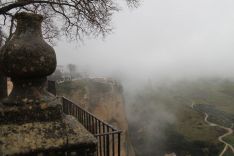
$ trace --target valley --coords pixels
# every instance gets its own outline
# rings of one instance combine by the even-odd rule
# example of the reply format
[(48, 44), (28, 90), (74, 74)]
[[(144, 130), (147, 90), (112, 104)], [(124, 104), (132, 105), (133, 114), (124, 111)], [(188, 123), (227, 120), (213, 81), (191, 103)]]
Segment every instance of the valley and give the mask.
[[(137, 155), (141, 156), (154, 155), (162, 155), (174, 153), (178, 156), (233, 156), (234, 154), (232, 150), (234, 134), (232, 133), (233, 129), (232, 125), (234, 121), (233, 117), (234, 113), (234, 84), (232, 80), (218, 79), (199, 79), (197, 80), (187, 80), (170, 83), (147, 85), (135, 95), (135, 102), (133, 99), (131, 104), (137, 109), (130, 111), (129, 119), (130, 131), (135, 149), (142, 149), (140, 150), (136, 150)], [(135, 121), (135, 120), (139, 115), (142, 120), (149, 121), (140, 123)], [(142, 142), (147, 143), (147, 144), (140, 143)]]
[(84, 108), (92, 112), (101, 118), (124, 130), (123, 142), (122, 143), (123, 155), (134, 156), (149, 156), (153, 155), (158, 156), (170, 155), (183, 156), (233, 156), (234, 136), (233, 132), (234, 112), (234, 81), (222, 79), (211, 79), (187, 80), (170, 83), (151, 83), (146, 85), (131, 92), (112, 79), (85, 79), (68, 82), (59, 83), (58, 92), (76, 101)]

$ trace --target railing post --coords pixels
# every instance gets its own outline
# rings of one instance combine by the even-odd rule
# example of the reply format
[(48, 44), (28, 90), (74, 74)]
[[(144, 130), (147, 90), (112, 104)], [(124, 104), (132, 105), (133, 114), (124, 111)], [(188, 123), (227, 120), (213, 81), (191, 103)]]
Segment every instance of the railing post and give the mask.
[[(102, 156), (102, 137), (101, 136), (97, 136), (99, 137), (99, 144), (100, 156)], [(101, 123), (102, 122), (98, 121), (99, 125), (99, 134), (101, 134)]]
[(95, 134), (95, 127), (94, 120), (95, 122), (94, 117), (91, 117), (92, 121), (91, 119), (92, 123), (91, 126), (92, 124), (92, 133)]
[(103, 128), (102, 126), (103, 130), (103, 134), (104, 133), (103, 137), (103, 141), (104, 145), (103, 144), (104, 148), (104, 156), (106, 156), (106, 141), (105, 137), (106, 139), (105, 135), (106, 137), (105, 133), (106, 131), (105, 130), (105, 126), (106, 125), (102, 124)]
[(91, 131), (91, 117), (92, 116), (88, 115), (88, 129), (90, 133)]
[(119, 132), (118, 135), (118, 156), (120, 156), (121, 152), (120, 154), (121, 151), (120, 150), (121, 146), (120, 148), (121, 144), (121, 132)]
[(83, 110), (82, 111), (82, 123), (85, 127), (85, 114)]
[[(106, 153), (107, 151), (107, 156), (109, 156), (110, 152), (109, 147), (109, 135), (110, 134), (106, 135), (106, 140), (107, 146), (107, 150)], [(107, 133), (109, 133), (109, 126), (107, 126)]]
[[(113, 133), (112, 136), (112, 156), (115, 156), (115, 134)], [(113, 130), (112, 128), (112, 133), (113, 131)]]

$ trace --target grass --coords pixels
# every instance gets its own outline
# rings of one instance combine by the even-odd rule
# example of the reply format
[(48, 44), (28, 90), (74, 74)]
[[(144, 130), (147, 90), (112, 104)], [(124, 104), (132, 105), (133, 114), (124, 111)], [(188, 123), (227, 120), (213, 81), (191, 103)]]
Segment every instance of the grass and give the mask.
[(74, 91), (79, 91), (80, 96), (81, 95), (85, 95), (86, 93), (86, 87), (85, 89), (86, 85), (87, 85), (85, 80), (79, 80), (75, 81), (66, 81), (57, 85), (57, 91), (59, 95), (64, 95), (70, 97)]
[[(192, 102), (199, 104), (210, 104), (215, 106), (215, 108), (226, 113), (234, 114), (234, 82), (230, 81), (220, 80), (213, 80), (182, 81), (169, 85), (157, 86), (157, 84), (153, 87), (145, 88), (140, 90), (134, 103), (134, 108), (140, 108), (136, 113), (140, 115), (149, 112), (161, 113), (157, 109), (162, 107), (167, 109), (165, 111), (175, 116), (175, 121), (171, 131), (170, 131), (165, 135), (175, 134), (183, 137), (183, 139), (179, 139), (173, 135), (168, 139), (169, 141), (164, 143), (166, 147), (172, 142), (174, 143), (173, 147), (177, 147), (179, 152), (186, 151), (194, 156), (194, 149), (198, 149), (206, 151), (208, 150), (209, 155), (216, 156), (223, 148), (223, 144), (218, 141), (218, 137), (226, 132), (218, 127), (211, 127), (204, 122), (204, 114), (198, 112), (190, 108)], [(229, 137), (229, 142), (233, 143), (233, 137)], [(180, 144), (187, 147), (187, 150), (180, 146), (177, 144)], [(151, 116), (143, 120), (150, 121)], [(199, 153), (199, 155), (206, 155), (205, 152), (203, 154)], [(147, 107), (144, 106), (147, 102)]]
[(224, 139), (224, 140), (233, 146), (234, 146), (234, 134), (232, 134), (232, 135), (225, 138)]
[(221, 133), (217, 128), (208, 126), (204, 121), (204, 115), (195, 111), (188, 107), (184, 107), (178, 112), (176, 116), (177, 116), (176, 128), (177, 132), (182, 134), (190, 141), (196, 141), (194, 140), (204, 141), (217, 144), (218, 142), (217, 138)]

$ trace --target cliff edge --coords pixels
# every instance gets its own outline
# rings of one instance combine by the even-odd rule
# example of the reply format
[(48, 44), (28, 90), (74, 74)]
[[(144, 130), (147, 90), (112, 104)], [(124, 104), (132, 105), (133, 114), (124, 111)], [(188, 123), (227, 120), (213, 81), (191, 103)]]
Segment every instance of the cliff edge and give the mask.
[(121, 84), (120, 84), (112, 79), (100, 78), (88, 78), (84, 79), (71, 81), (68, 81), (58, 84), (58, 94), (65, 96), (77, 103), (85, 109), (92, 113), (99, 118), (122, 130), (123, 131), (122, 135), (121, 144), (121, 156), (136, 156), (131, 142), (128, 135), (128, 122), (126, 118), (125, 107), (125, 103), (123, 95), (123, 90)]

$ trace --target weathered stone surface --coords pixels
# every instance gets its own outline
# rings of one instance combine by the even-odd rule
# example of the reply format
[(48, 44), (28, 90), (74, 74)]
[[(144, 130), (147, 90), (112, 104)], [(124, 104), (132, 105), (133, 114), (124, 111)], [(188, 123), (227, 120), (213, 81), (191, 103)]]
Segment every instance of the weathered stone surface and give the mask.
[(1, 100), (2, 104), (9, 106), (23, 106), (34, 103), (35, 104), (53, 101), (56, 97), (52, 94), (47, 91), (46, 89), (46, 85), (47, 81), (46, 78), (31, 78), (33, 79), (28, 79), (24, 80), (20, 79), (12, 79), (14, 86), (12, 91), (9, 96)]
[(2, 71), (5, 76), (10, 77), (13, 82), (14, 86), (13, 90), (9, 96), (2, 101), (3, 104), (8, 105), (24, 105), (25, 103), (22, 99), (28, 98), (26, 99), (41, 101), (45, 100), (49, 101), (53, 96), (47, 92), (45, 87), (46, 81), (46, 77), (54, 72), (57, 64), (56, 59), (56, 55), (54, 49), (48, 44), (44, 40), (42, 34), (41, 25), (43, 18), (41, 15), (30, 13), (22, 12), (15, 15), (15, 19), (17, 20), (17, 26), (13, 36), (0, 50), (0, 67)]
[(37, 14), (27, 13), (21, 12), (23, 13), (16, 14), (15, 18), (17, 19), (17, 25), (16, 30), (12, 38), (2, 47), (0, 55), (0, 66), (4, 73), (8, 76), (12, 78), (33, 78), (38, 77), (36, 78), (47, 76), (54, 72), (56, 65), (56, 57), (54, 49), (48, 44), (44, 40), (42, 36), (41, 24), (43, 17)]
[(70, 116), (63, 116), (63, 120), (59, 121), (47, 122), (37, 122), (21, 124), (6, 124), (0, 126), (0, 155), (28, 154), (28, 153), (33, 152), (37, 153), (54, 150), (61, 150), (87, 148), (91, 150), (95, 150), (97, 141), (94, 136), (85, 129), (74, 117)]
[(34, 104), (36, 103), (30, 103), (26, 105), (22, 106), (10, 106), (1, 105), (0, 103), (0, 125), (3, 124), (14, 124), (12, 123), (19, 124), (23, 123), (32, 122), (55, 121), (62, 120), (62, 103), (61, 105), (58, 98), (55, 99), (49, 103), (40, 103)]

